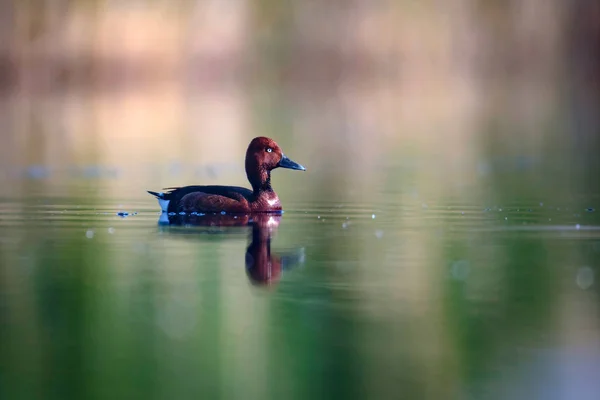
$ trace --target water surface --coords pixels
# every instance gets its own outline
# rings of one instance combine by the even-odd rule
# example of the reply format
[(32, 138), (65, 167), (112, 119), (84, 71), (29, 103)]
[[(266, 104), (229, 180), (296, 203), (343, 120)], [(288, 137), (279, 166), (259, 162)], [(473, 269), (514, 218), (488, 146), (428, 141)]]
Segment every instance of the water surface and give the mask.
[[(323, 137), (302, 127), (316, 126), (322, 115), (318, 107), (294, 110), (300, 129), (280, 130), (281, 124), (267, 117), (263, 125), (291, 158), (307, 166), (307, 173), (276, 170), (272, 180), (286, 210), (276, 224), (260, 231), (248, 226), (170, 226), (159, 223), (159, 205), (144, 191), (181, 184), (245, 184), (242, 159), (246, 144), (258, 132), (249, 126), (240, 133), (218, 124), (225, 117), (198, 116), (200, 126), (215, 124), (220, 135), (165, 125), (164, 132), (181, 132), (165, 147), (162, 135), (145, 122), (156, 108), (148, 105), (130, 108), (151, 110), (117, 133), (120, 106), (100, 97), (93, 109), (109, 113), (93, 123), (84, 106), (75, 112), (69, 99), (35, 106), (24, 127), (15, 115), (3, 149), (0, 201), (0, 389), (1, 398), (222, 398), (267, 399), (342, 398), (499, 399), (503, 398), (590, 399), (600, 390), (600, 315), (599, 311), (600, 197), (590, 164), (571, 153), (558, 154), (529, 144), (499, 148), (491, 142), (470, 139), (490, 137), (482, 127), (469, 135), (457, 134), (452, 142), (439, 132), (430, 139), (369, 139), (364, 135), (353, 136), (352, 125)], [(249, 264), (260, 259), (270, 262), (268, 269), (252, 270)], [(544, 136), (552, 143), (563, 143), (567, 135)], [(82, 132), (92, 126), (98, 130), (93, 136)]]

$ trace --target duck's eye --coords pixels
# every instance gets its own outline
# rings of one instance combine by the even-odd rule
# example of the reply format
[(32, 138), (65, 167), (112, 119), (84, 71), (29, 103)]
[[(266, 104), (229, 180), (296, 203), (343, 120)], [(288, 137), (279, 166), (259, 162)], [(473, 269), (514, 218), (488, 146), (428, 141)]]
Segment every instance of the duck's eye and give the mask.
[(267, 148), (266, 151), (270, 153), (274, 150), (271, 148)]

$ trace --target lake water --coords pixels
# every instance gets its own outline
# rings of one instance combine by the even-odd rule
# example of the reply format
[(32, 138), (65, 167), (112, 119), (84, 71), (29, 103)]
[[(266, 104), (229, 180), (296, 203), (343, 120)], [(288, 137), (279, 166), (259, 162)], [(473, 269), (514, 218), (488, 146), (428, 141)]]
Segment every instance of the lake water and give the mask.
[[(4, 399), (129, 398), (277, 399), (387, 398), (432, 399), (595, 399), (600, 387), (600, 193), (593, 158), (579, 157), (586, 149), (569, 144), (572, 136), (537, 122), (531, 128), (465, 123), (467, 117), (451, 115), (423, 124), (378, 118), (368, 104), (328, 103), (276, 104), (278, 100), (247, 101), (232, 93), (181, 99), (168, 93), (134, 97), (114, 94), (98, 98), (3, 99), (0, 185), (0, 397)], [(275, 170), (272, 181), (286, 211), (279, 219), (255, 221), (253, 226), (221, 226), (217, 215), (210, 226), (172, 226), (161, 224), (158, 203), (144, 191), (185, 184), (244, 184), (243, 155), (250, 138), (259, 135), (273, 136), (290, 158), (308, 167), (306, 172)]]

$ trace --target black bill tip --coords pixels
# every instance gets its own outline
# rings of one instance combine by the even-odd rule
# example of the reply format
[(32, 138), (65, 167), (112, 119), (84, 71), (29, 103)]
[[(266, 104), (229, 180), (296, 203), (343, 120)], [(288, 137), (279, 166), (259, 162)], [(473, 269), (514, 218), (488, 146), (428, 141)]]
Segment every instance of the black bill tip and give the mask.
[(286, 156), (284, 155), (283, 154), (278, 166), (282, 168), (305, 171), (306, 169), (305, 167), (291, 160)]

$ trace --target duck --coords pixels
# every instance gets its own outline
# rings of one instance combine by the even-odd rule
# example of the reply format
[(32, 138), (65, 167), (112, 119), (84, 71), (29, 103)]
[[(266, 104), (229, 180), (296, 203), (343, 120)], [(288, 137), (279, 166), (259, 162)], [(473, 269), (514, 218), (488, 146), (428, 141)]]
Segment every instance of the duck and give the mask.
[(265, 213), (282, 212), (281, 201), (271, 186), (271, 171), (278, 168), (305, 171), (305, 167), (293, 161), (284, 154), (280, 147), (273, 139), (266, 137), (255, 137), (250, 143), (245, 154), (245, 167), (246, 175), (252, 189), (235, 186), (223, 186), (217, 185), (177, 187), (165, 188), (163, 192), (147, 191), (157, 199), (163, 213), (244, 213)]

